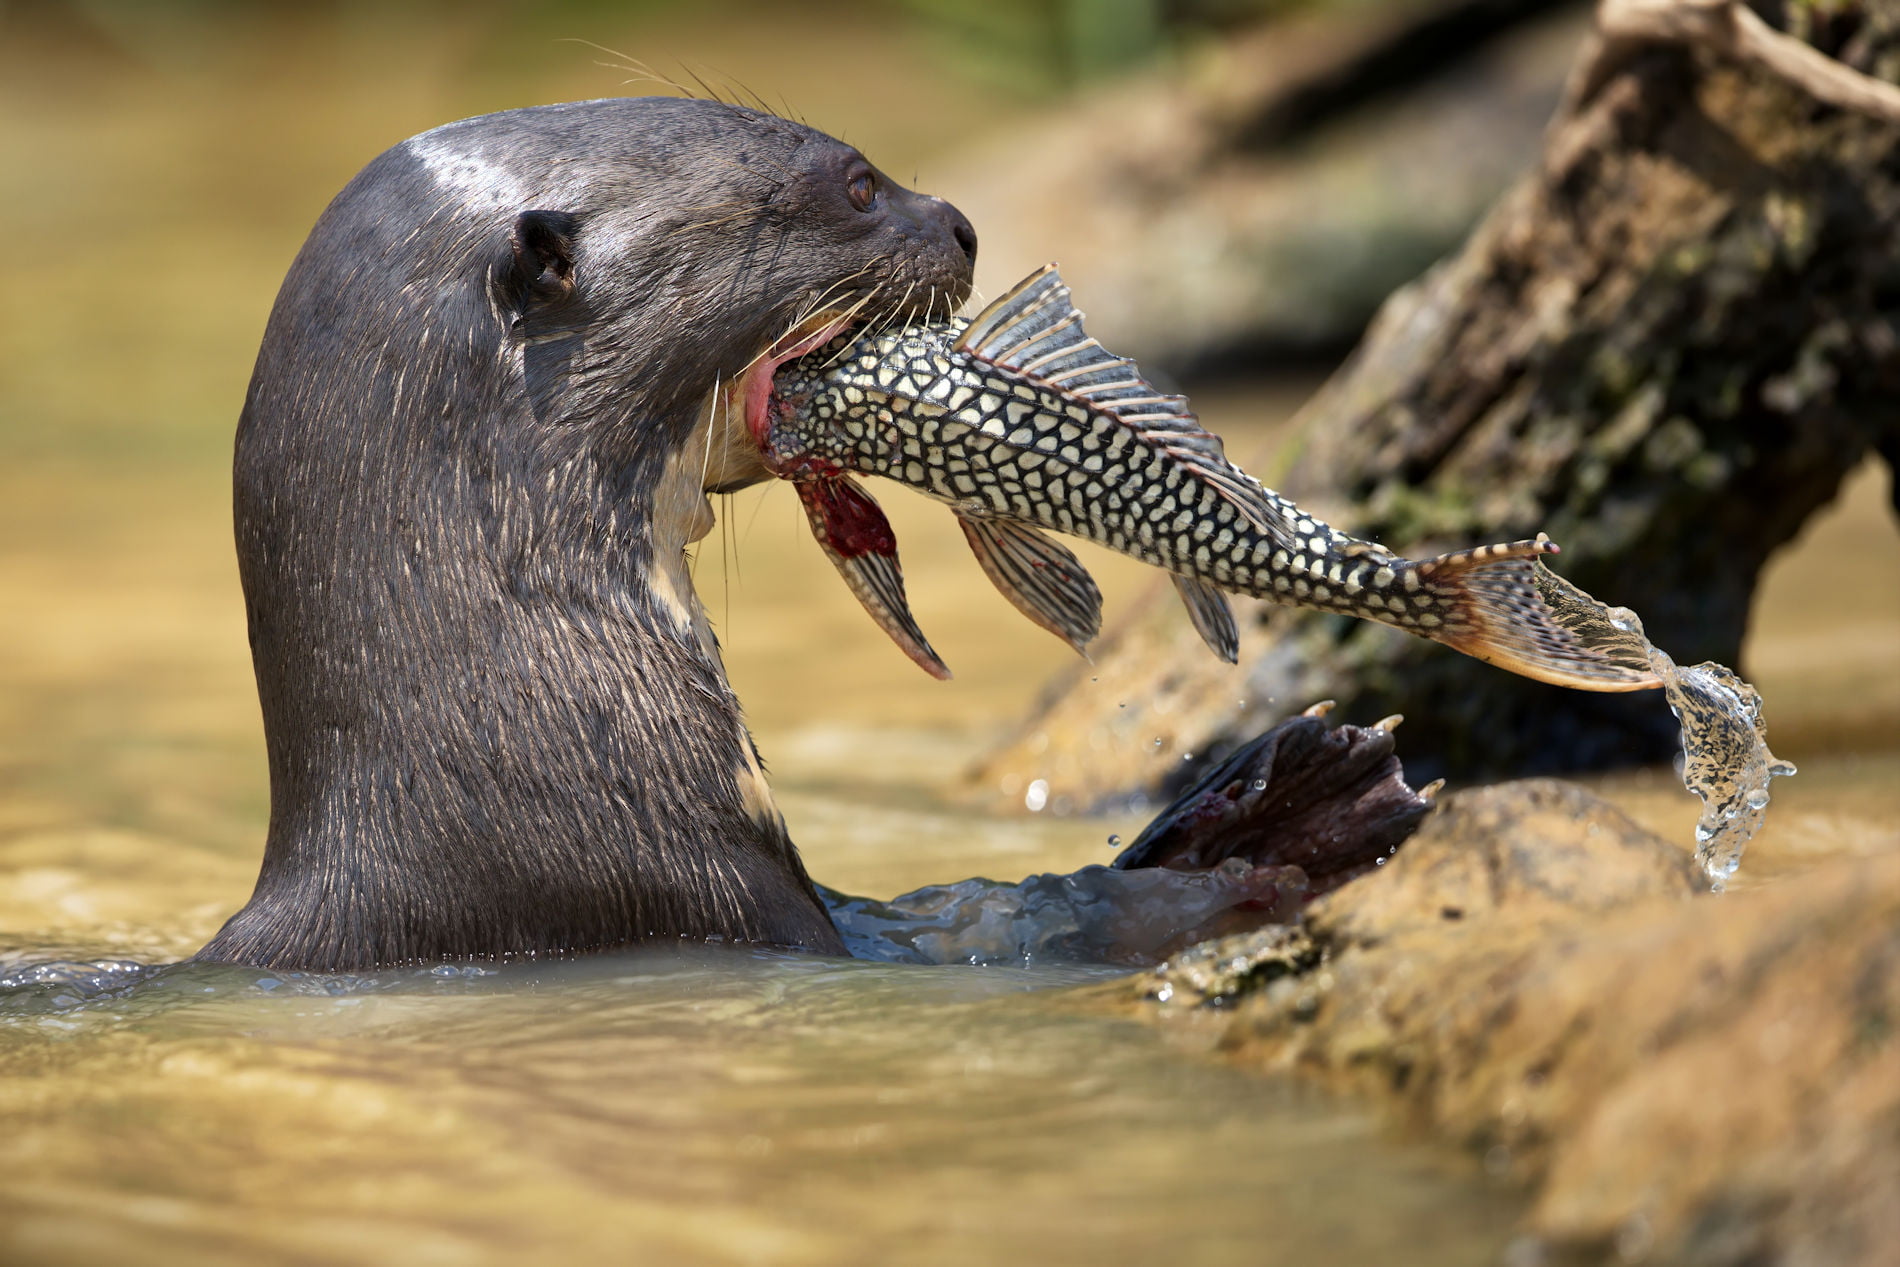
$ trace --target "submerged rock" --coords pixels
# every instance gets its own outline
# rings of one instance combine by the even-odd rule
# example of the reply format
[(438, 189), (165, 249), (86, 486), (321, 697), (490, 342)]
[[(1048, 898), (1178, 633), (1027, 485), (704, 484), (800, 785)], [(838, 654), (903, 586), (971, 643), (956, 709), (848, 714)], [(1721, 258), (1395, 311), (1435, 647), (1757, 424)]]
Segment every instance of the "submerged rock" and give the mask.
[(1706, 897), (1691, 859), (1582, 788), (1539, 780), (1455, 795), (1385, 869), (1313, 904), (1300, 935), (1271, 929), (1184, 954), (1137, 980), (1140, 993), (1178, 1005), (1213, 1001), (1233, 1007), (1221, 1045), (1244, 1064), (1305, 1072), (1389, 1103), (1402, 1118), (1473, 1149), (1489, 1169), (1535, 1188), (1525, 1248), (1716, 1264), (1873, 1262), (1900, 1234), (1900, 1062), (1894, 1043), (1900, 1008), (1900, 857), (1838, 862), (1756, 891)]

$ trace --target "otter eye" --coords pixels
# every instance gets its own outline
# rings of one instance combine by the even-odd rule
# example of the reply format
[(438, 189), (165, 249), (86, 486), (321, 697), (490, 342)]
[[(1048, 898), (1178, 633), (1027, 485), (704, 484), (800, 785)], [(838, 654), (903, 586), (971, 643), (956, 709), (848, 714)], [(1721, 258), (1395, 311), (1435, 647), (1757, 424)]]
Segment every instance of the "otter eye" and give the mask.
[(868, 211), (875, 202), (876, 186), (873, 177), (868, 173), (861, 172), (851, 177), (847, 186), (848, 195), (853, 205), (860, 211)]

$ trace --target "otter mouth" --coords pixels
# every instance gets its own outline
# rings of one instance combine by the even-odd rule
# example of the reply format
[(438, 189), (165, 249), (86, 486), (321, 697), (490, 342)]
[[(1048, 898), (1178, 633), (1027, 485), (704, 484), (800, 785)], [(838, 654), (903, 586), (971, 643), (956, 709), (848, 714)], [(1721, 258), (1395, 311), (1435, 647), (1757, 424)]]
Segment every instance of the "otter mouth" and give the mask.
[(768, 452), (775, 392), (774, 385), (776, 373), (781, 365), (815, 351), (843, 335), (854, 333), (867, 324), (860, 315), (826, 311), (808, 318), (768, 347), (734, 385), (734, 393), (741, 405), (747, 430), (762, 454)]

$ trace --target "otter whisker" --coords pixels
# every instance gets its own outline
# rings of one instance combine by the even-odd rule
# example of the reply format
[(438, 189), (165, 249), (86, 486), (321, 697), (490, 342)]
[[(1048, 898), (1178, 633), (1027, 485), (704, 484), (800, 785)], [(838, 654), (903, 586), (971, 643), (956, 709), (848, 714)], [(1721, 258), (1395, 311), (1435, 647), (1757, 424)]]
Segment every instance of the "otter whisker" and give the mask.
[(809, 122), (803, 115), (790, 105), (789, 101), (781, 92), (780, 103), (785, 111), (778, 117), (785, 117), (802, 125), (810, 126)]
[(742, 378), (772, 354), (774, 349), (784, 344), (818, 311), (825, 300), (839, 285), (834, 284), (808, 302), (793, 319), (788, 322), (781, 334), (754, 353), (736, 374), (734, 378)]
[(777, 118), (786, 118), (770, 106), (760, 94), (731, 74), (722, 72), (720, 77), (733, 91), (736, 98), (750, 98), (750, 106), (762, 113)]
[[(741, 376), (758, 364), (771, 353), (772, 349), (791, 337), (813, 316), (820, 311), (829, 298), (869, 271), (873, 265), (868, 264), (836, 281), (815, 295), (801, 307), (796, 316), (789, 322), (780, 336), (753, 355), (740, 372)], [(850, 321), (868, 300), (868, 296), (847, 313), (845, 320)]]
[(794, 182), (798, 179), (798, 173), (770, 158), (761, 160), (776, 171), (777, 178), (746, 165), (720, 156), (707, 156), (707, 161), (738, 170), (771, 184), (776, 188), (781, 188), (786, 184)]
[(702, 75), (689, 64), (682, 62), (682, 68), (686, 73), (704, 92), (704, 99), (713, 101), (728, 106), (736, 106), (741, 104), (735, 101), (729, 101), (710, 85)]
[[(873, 296), (867, 295), (862, 297), (850, 308), (846, 310), (845, 319), (846, 323), (854, 323), (859, 315), (865, 311), (873, 301)], [(849, 346), (848, 342), (832, 353), (825, 363), (828, 366), (835, 364)]]
[(726, 498), (726, 514), (719, 515), (722, 564), (722, 593), (723, 603), (722, 624), (729, 631), (731, 627), (730, 614), (731, 610), (730, 593), (734, 561), (728, 547), (730, 520), (730, 494)]
[(708, 477), (717, 421), (717, 415), (720, 411), (722, 381), (720, 373), (715, 369), (713, 389), (707, 400), (705, 425), (706, 439), (702, 460), (700, 487), (704, 488)]
[(691, 222), (678, 226), (679, 231), (689, 228), (696, 229), (711, 229), (730, 224), (756, 218), (756, 209), (741, 209), (729, 215), (715, 219)]
[(623, 59), (619, 62), (595, 62), (604, 68), (626, 71), (635, 77), (627, 83), (646, 82), (669, 88), (686, 98), (699, 99), (698, 95), (677, 79), (659, 72), (643, 60), (615, 49), (581, 37), (560, 37), (559, 42), (570, 42), (583, 45), (610, 56)]

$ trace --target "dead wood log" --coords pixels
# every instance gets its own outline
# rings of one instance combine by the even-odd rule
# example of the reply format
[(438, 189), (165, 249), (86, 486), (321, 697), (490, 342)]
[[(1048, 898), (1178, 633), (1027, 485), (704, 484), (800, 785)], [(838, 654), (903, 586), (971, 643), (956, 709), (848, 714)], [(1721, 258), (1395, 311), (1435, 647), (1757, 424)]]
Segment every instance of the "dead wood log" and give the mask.
[[(1390, 299), (1357, 351), (1302, 413), (1295, 457), (1276, 484), (1332, 523), (1411, 555), (1549, 532), (1564, 548), (1557, 570), (1600, 597), (1636, 608), (1656, 642), (1681, 661), (1737, 661), (1758, 571), (1871, 451), (1900, 456), (1900, 124), (1900, 3), (1758, 10), (1704, 0), (1606, 0), (1536, 167), (1502, 199), (1460, 252)], [(1592, 696), (1527, 682), (1435, 646), (1364, 623), (1256, 606), (1242, 612), (1242, 664), (1235, 670), (1208, 657), (1184, 619), (1164, 608), (1128, 622), (1097, 647), (1096, 662), (1054, 687), (1015, 736), (973, 770), (977, 787), (1009, 790), (1013, 775), (1047, 780), (1052, 800), (1077, 807), (1172, 791), (1261, 728), (1320, 697), (1338, 698), (1350, 722), (1406, 713), (1408, 769), (1457, 778), (1583, 770), (1668, 759), (1674, 723), (1658, 695)]]

